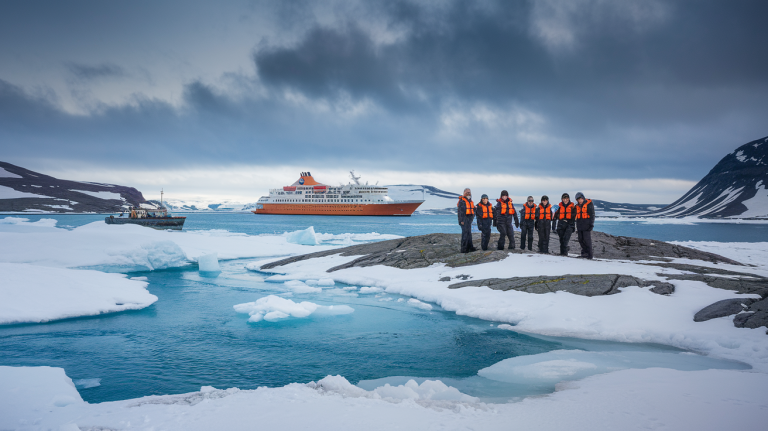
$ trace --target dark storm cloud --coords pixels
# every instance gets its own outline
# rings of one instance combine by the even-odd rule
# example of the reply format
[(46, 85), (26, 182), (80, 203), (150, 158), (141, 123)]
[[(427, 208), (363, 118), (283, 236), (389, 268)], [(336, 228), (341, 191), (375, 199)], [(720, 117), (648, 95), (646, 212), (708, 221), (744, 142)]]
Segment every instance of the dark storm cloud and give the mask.
[[(530, 1), (361, 2), (345, 8), (335, 3), (324, 10), (315, 2), (254, 3), (248, 13), (272, 12), (285, 33), (254, 41), (253, 72), (232, 73), (230, 88), (197, 80), (181, 84), (182, 107), (139, 95), (123, 106), (96, 106), (89, 116), (66, 114), (52, 97), (30, 93), (0, 80), (0, 140), (4, 154), (20, 157), (34, 153), (125, 163), (158, 163), (158, 153), (188, 164), (248, 162), (265, 164), (316, 161), (417, 170), (478, 170), (485, 163), (506, 173), (604, 177), (667, 177), (697, 179), (728, 151), (745, 142), (766, 135), (768, 84), (768, 28), (761, 22), (768, 13), (767, 2), (733, 1), (612, 2), (587, 0), (559, 1)], [(126, 71), (112, 63), (70, 63), (69, 71), (83, 80), (124, 75)]]
[(66, 66), (72, 74), (77, 78), (83, 80), (90, 80), (111, 77), (121, 77), (126, 75), (125, 71), (120, 66), (110, 63), (106, 63), (95, 65), (90, 65), (74, 63), (70, 63)]

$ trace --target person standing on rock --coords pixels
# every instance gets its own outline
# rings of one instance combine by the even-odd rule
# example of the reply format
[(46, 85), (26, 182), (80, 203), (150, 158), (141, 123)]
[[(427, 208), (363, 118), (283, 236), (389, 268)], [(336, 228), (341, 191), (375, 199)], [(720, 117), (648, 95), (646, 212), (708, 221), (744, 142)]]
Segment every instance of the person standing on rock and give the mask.
[(532, 251), (533, 233), (536, 226), (536, 221), (538, 218), (538, 208), (535, 204), (533, 196), (528, 196), (527, 201), (523, 208), (521, 215), (521, 224), (520, 222), (521, 235), (520, 248), (525, 249), (526, 238), (527, 240), (527, 247), (529, 251)]
[(471, 190), (466, 188), (463, 195), (459, 197), (458, 205), (458, 221), (462, 229), (461, 244), (460, 252), (465, 253), (474, 251), (477, 249), (473, 246), (471, 229), (474, 218), (474, 213), (475, 207), (471, 198)]
[(552, 219), (551, 205), (549, 202), (548, 196), (544, 195), (541, 199), (541, 201), (537, 209), (536, 230), (537, 230), (539, 239), (538, 244), (539, 253), (549, 254), (548, 246), (551, 230), (550, 223)]
[(568, 193), (564, 193), (561, 197), (561, 202), (555, 212), (552, 224), (553, 229), (557, 232), (559, 238), (560, 248), (560, 256), (568, 256), (569, 245), (568, 245), (572, 234), (575, 229), (576, 208), (571, 200)]
[(490, 203), (487, 195), (483, 194), (481, 198), (481, 202), (477, 204), (476, 211), (478, 228), (481, 232), (481, 249), (484, 251), (488, 250), (488, 245), (490, 240), (494, 211), (493, 205)]
[(581, 258), (593, 259), (593, 250), (591, 236), (591, 231), (593, 230), (595, 217), (594, 206), (591, 200), (585, 198), (584, 193), (578, 192), (576, 195), (577, 204), (576, 209), (576, 227), (578, 231), (578, 240), (581, 247)]
[(507, 191), (503, 189), (495, 207), (495, 222), (500, 235), (497, 247), (498, 250), (503, 250), (504, 248), (506, 238), (509, 237), (509, 249), (511, 250), (515, 248), (514, 230), (512, 228), (512, 224), (513, 218), (516, 228), (521, 225), (513, 205), (512, 199), (510, 199)]

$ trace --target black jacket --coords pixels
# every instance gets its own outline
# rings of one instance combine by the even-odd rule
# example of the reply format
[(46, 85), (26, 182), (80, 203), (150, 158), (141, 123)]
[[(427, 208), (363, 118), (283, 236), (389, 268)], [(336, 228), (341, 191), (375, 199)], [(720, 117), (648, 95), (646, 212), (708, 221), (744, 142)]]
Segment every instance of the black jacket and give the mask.
[[(560, 215), (561, 207), (559, 203), (557, 206), (557, 208), (553, 216), (552, 225), (553, 230), (570, 228), (571, 230), (575, 230), (576, 207), (573, 202), (569, 202), (568, 208), (564, 210), (570, 214), (570, 218), (566, 218), (560, 219)], [(567, 213), (563, 216), (568, 217)]]
[(579, 231), (589, 231), (593, 230), (595, 218), (594, 206), (591, 200), (585, 200), (585, 201), (584, 205), (578, 205), (577, 203), (578, 211), (582, 211), (585, 204), (586, 207), (588, 218), (579, 218), (576, 222), (576, 226)]
[(475, 214), (477, 218), (478, 227), (479, 229), (481, 224), (484, 225), (491, 226), (493, 219), (494, 213), (494, 209), (490, 202), (486, 206), (488, 209), (489, 218), (483, 218), (483, 211), (482, 206), (484, 206), (481, 202), (476, 205), (475, 210)]
[(535, 227), (538, 229), (542, 228), (544, 223), (550, 224), (549, 223), (554, 219), (551, 213), (552, 213), (552, 206), (550, 203), (549, 213), (550, 211), (550, 220), (547, 220), (546, 215), (547, 214), (542, 214), (543, 208), (542, 210), (541, 204), (537, 204), (537, 215)]
[(527, 203), (526, 203), (521, 210), (520, 215), (520, 222), (523, 224), (531, 225), (535, 225), (537, 223), (535, 223), (539, 216), (539, 210), (538, 205), (534, 205), (534, 217), (535, 218), (526, 220), (525, 218), (525, 214)]
[[(512, 214), (501, 214), (501, 206), (502, 204), (501, 199), (497, 199), (497, 203), (494, 210), (494, 216), (496, 219), (497, 224), (511, 224), (513, 219), (516, 226), (520, 227), (519, 226), (520, 223), (518, 217), (517, 212), (514, 208), (514, 205), (512, 205)], [(511, 203), (511, 200), (508, 201)]]
[[(471, 224), (474, 218), (474, 215), (467, 215), (466, 212), (467, 207), (463, 199), (459, 198), (458, 205), (457, 203), (458, 209), (458, 220), (459, 224), (465, 222)], [(468, 199), (471, 208), (474, 210), (474, 204), (471, 199)]]

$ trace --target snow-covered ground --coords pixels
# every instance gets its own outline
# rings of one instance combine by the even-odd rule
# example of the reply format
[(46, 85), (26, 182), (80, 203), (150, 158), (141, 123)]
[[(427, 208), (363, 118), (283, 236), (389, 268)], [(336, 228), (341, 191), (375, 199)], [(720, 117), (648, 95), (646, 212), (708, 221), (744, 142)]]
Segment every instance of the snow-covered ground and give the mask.
[[(269, 281), (282, 281), (298, 289), (320, 289), (338, 282), (361, 286), (373, 292), (387, 291), (412, 297), (409, 304), (426, 310), (436, 304), (448, 311), (509, 325), (508, 329), (535, 334), (628, 342), (653, 342), (683, 348), (714, 357), (740, 361), (753, 366), (751, 370), (678, 371), (664, 368), (624, 369), (560, 384), (556, 393), (507, 404), (484, 404), (440, 382), (384, 386), (368, 391), (351, 385), (342, 377), (328, 377), (316, 383), (299, 382), (282, 388), (262, 388), (251, 391), (204, 387), (197, 393), (151, 397), (98, 404), (85, 404), (62, 369), (43, 367), (0, 367), (0, 429), (362, 429), (677, 429), (716, 430), (739, 426), (760, 429), (768, 419), (768, 337), (765, 329), (734, 328), (731, 316), (695, 323), (692, 316), (705, 305), (740, 295), (690, 280), (665, 280), (665, 275), (681, 271), (626, 261), (588, 261), (532, 254), (513, 254), (503, 261), (458, 268), (436, 265), (411, 271), (387, 267), (350, 268), (326, 274), (325, 270), (355, 258), (336, 255), (304, 261), (276, 269)], [(30, 322), (150, 305), (156, 298), (147, 292), (145, 282), (102, 271), (152, 270), (193, 264), (200, 257), (216, 253), (219, 259), (266, 257), (324, 250), (355, 240), (389, 238), (375, 233), (361, 236), (316, 234), (313, 242), (306, 230), (298, 234), (251, 236), (221, 231), (175, 232), (94, 223), (70, 230), (58, 229), (52, 221), (29, 222), (5, 219), (0, 225), (0, 317), (20, 316)], [(618, 295), (586, 297), (565, 293), (535, 294), (513, 291), (501, 292), (482, 287), (449, 288), (439, 278), (464, 274), (475, 280), (496, 277), (603, 273), (632, 275), (649, 280), (664, 280), (675, 284), (675, 293), (666, 297), (639, 287), (626, 287)], [(501, 381), (537, 374), (570, 380), (589, 374), (588, 370), (613, 371), (619, 358), (566, 352), (552, 352), (522, 361), (501, 362), (480, 372)], [(329, 308), (268, 295), (264, 300), (238, 305), (236, 310), (251, 315), (253, 321), (321, 313), (353, 313), (351, 307)], [(756, 266), (746, 267), (717, 264), (719, 268), (768, 276), (768, 243), (705, 243), (685, 242), (687, 246), (715, 252)], [(99, 268), (102, 272), (74, 268)]]

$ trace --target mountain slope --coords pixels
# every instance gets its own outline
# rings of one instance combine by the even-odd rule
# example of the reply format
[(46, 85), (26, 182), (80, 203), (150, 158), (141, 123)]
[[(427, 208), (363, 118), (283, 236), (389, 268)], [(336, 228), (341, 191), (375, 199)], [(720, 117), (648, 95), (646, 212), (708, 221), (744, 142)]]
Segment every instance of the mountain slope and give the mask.
[(116, 185), (73, 181), (59, 179), (23, 168), (6, 162), (0, 162), (0, 212), (33, 212), (82, 213), (87, 212), (102, 213), (119, 212), (132, 205), (138, 206), (145, 202), (143, 195), (134, 188)]
[(676, 201), (664, 208), (648, 215), (667, 217), (697, 216), (708, 218), (761, 218), (768, 217), (768, 136), (745, 144), (726, 156), (703, 178), (689, 191)]

